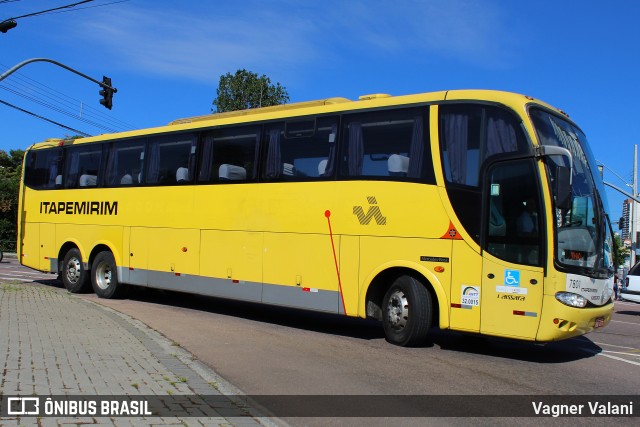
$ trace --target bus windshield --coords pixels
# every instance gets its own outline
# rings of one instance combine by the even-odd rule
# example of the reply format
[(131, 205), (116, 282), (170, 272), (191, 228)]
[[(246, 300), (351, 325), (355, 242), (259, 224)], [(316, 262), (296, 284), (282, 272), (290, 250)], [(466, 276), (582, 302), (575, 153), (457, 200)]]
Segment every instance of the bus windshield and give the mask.
[[(573, 157), (572, 191), (570, 207), (564, 210), (554, 205), (555, 219), (555, 254), (557, 263), (568, 270), (594, 277), (608, 277), (612, 270), (611, 237), (609, 221), (605, 211), (607, 202), (603, 186), (600, 179), (593, 175), (597, 170), (595, 161), (588, 147), (586, 138), (583, 132), (570, 122), (540, 109), (531, 109), (530, 113), (541, 145), (559, 146), (568, 149)], [(554, 182), (557, 166), (568, 166), (567, 159), (560, 156), (550, 156), (547, 160), (547, 172), (551, 182)]]

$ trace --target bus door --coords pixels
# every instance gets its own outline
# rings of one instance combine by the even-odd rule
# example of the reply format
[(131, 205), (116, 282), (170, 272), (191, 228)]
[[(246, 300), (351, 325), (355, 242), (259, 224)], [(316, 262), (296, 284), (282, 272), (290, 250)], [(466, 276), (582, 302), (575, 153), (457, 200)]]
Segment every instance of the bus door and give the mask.
[(539, 180), (535, 160), (531, 159), (520, 159), (495, 163), (487, 169), (484, 182), (484, 230), (481, 287), (481, 333), (528, 339), (534, 339), (537, 333), (542, 308), (544, 277), (543, 261), (545, 257), (544, 244), (544, 230), (545, 226)]

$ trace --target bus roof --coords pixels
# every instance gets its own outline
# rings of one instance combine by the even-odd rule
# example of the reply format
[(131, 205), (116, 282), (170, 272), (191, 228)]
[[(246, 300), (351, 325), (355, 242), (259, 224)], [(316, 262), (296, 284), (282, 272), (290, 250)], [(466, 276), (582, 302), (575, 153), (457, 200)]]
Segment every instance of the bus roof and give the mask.
[(144, 136), (153, 134), (178, 131), (184, 131), (231, 124), (237, 124), (319, 114), (335, 113), (380, 107), (429, 103), (448, 100), (474, 100), (496, 102), (518, 109), (530, 103), (536, 103), (566, 116), (564, 112), (532, 97), (510, 92), (491, 90), (452, 90), (408, 95), (394, 96), (381, 93), (360, 96), (358, 100), (352, 100), (341, 97), (337, 97), (242, 110), (209, 114), (174, 120), (167, 125), (156, 127), (75, 139), (48, 139), (43, 142), (34, 144), (31, 148), (40, 148), (77, 143), (86, 143), (108, 139), (117, 139)]

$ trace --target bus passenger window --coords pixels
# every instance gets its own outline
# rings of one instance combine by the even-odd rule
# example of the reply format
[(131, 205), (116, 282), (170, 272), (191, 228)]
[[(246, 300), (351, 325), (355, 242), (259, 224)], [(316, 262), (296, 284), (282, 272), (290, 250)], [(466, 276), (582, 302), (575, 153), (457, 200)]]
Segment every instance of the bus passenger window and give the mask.
[(104, 184), (107, 186), (128, 186), (140, 183), (143, 159), (144, 157), (144, 141), (138, 140), (127, 140), (112, 143), (109, 148), (106, 167)]
[[(484, 169), (484, 164), (499, 156), (509, 153), (523, 153), (528, 151), (529, 147), (521, 125), (520, 118), (505, 108), (484, 104), (462, 103), (439, 106), (438, 129), (440, 140), (441, 161), (448, 195), (456, 214), (467, 231), (477, 243), (480, 243), (481, 223), (477, 210), (482, 198), (480, 184), (482, 180), (480, 174)], [(508, 209), (508, 205), (501, 205), (501, 209)], [(499, 209), (490, 212), (495, 216)]]
[(295, 181), (327, 178), (333, 175), (336, 154), (337, 126), (338, 121), (336, 117), (321, 117), (317, 118), (294, 119), (284, 123), (279, 123), (266, 127), (263, 138), (267, 147), (267, 154), (263, 176), (265, 180)]
[(78, 145), (66, 148), (65, 155), (65, 177), (64, 188), (90, 187), (98, 186), (99, 181), (98, 176), (102, 158), (103, 144)]
[(446, 180), (450, 183), (475, 187), (479, 185), (479, 174), (485, 161), (495, 155), (514, 152), (526, 152), (529, 148), (518, 120), (512, 113), (502, 108), (482, 105), (466, 104), (454, 104), (440, 107), (440, 121), (441, 149)]
[(342, 174), (351, 177), (362, 177), (383, 178), (399, 180), (417, 180), (434, 184), (435, 178), (429, 152), (428, 110), (423, 108), (411, 108), (413, 109), (392, 110), (354, 115), (347, 118), (344, 123), (342, 137), (344, 144), (341, 170)]
[(202, 138), (201, 151), (199, 157), (198, 182), (204, 183), (250, 181), (255, 179), (256, 159), (258, 152), (258, 145), (260, 134), (260, 128), (256, 126), (243, 126), (222, 128), (207, 134)]
[(25, 162), (25, 175), (24, 180), (26, 185), (31, 188), (38, 189), (47, 189), (60, 188), (62, 185), (62, 149), (58, 147), (39, 150), (30, 150), (27, 154)]
[[(174, 185), (178, 183), (177, 174), (179, 168), (185, 168), (187, 173), (183, 178), (183, 182), (189, 182), (193, 180), (189, 175), (189, 169), (193, 171), (195, 167), (195, 151), (197, 140), (193, 134), (184, 134), (182, 135), (174, 135), (157, 138), (149, 144), (149, 151), (144, 179), (146, 184)], [(193, 165), (189, 168), (190, 162)]]

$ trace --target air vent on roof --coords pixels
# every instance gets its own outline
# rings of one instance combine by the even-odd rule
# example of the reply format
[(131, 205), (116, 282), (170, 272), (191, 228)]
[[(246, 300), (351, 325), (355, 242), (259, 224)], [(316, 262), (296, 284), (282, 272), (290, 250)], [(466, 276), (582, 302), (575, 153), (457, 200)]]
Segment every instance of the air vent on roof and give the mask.
[(385, 94), (380, 93), (376, 94), (371, 94), (359, 96), (359, 100), (369, 100), (383, 98), (391, 97), (391, 95), (389, 94)]

